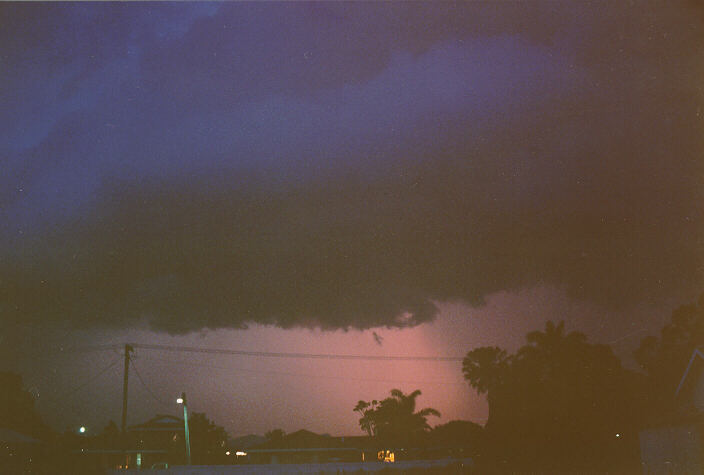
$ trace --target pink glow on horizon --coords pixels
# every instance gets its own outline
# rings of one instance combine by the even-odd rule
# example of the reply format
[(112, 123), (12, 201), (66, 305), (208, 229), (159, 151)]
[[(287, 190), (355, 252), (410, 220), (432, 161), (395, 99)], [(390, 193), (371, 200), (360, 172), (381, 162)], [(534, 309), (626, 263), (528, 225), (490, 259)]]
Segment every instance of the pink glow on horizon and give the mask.
[[(432, 426), (460, 418), (483, 424), (487, 416), (487, 403), (463, 380), (460, 362), (388, 361), (274, 358), (166, 352), (138, 349), (134, 355), (134, 365), (159, 402), (146, 390), (133, 372), (131, 376), (128, 424), (142, 422), (157, 413), (179, 413), (174, 399), (185, 390), (192, 411), (203, 412), (233, 436), (265, 432), (279, 427), (289, 432), (304, 428), (315, 432), (342, 435), (361, 434), (353, 408), (357, 400), (384, 399), (394, 387), (406, 392), (421, 389), (417, 407), (435, 407), (443, 416), (429, 421)], [(407, 329), (377, 328), (363, 331), (288, 329), (256, 325), (244, 330), (215, 330), (180, 336), (158, 334), (144, 329), (95, 333), (75, 332), (74, 337), (85, 344), (123, 343), (127, 342), (257, 351), (390, 356), (404, 355), (427, 356), (463, 356), (474, 347), (499, 345), (512, 353), (522, 344), (526, 333), (543, 327), (546, 320), (565, 320), (568, 331), (577, 330), (586, 332), (591, 341), (611, 342), (617, 354), (626, 360), (643, 335), (655, 333), (670, 312), (639, 308), (628, 314), (602, 313), (603, 318), (595, 318), (595, 309), (586, 304), (571, 301), (559, 288), (539, 287), (512, 293), (504, 292), (493, 295), (481, 309), (453, 303), (439, 304), (440, 314), (434, 322)], [(69, 353), (36, 368), (73, 367), (77, 372), (70, 382), (62, 382), (59, 372), (44, 381), (27, 371), (26, 384), (39, 394), (38, 407), (47, 415), (57, 417), (47, 421), (61, 429), (66, 425), (66, 418), (80, 418), (96, 426), (103, 426), (110, 419), (119, 422), (121, 407), (121, 366), (117, 365), (77, 397), (86, 397), (59, 411), (52, 411), (50, 405), (63, 403), (52, 399), (70, 391), (72, 382), (88, 379), (100, 368), (120, 358), (118, 351), (97, 353)], [(632, 322), (645, 322), (651, 314), (649, 327), (634, 327)]]

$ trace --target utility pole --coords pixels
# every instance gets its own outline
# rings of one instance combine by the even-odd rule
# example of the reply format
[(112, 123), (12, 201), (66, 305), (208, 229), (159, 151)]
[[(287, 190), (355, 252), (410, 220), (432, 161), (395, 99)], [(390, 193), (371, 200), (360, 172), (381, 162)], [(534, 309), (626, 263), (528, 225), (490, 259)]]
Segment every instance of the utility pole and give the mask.
[(134, 351), (133, 347), (129, 344), (125, 344), (124, 359), (124, 366), (123, 389), (123, 398), (122, 419), (121, 430), (124, 437), (126, 429), (127, 412), (128, 390), (128, 376), (129, 370), (130, 352)]
[(134, 351), (133, 347), (129, 344), (125, 344), (124, 355), (124, 365), (123, 388), (123, 402), (122, 415), (121, 432), (125, 463), (124, 467), (128, 469), (129, 460), (127, 452), (128, 446), (128, 442), (126, 432), (127, 413), (128, 391), (128, 379), (130, 356), (130, 352)]

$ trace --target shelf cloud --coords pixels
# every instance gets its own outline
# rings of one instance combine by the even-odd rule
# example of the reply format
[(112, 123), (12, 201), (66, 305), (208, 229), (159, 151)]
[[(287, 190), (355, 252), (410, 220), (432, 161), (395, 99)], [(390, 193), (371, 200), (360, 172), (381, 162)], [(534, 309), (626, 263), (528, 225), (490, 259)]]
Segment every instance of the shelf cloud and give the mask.
[[(698, 6), (531, 4), (510, 5), (444, 4), (390, 4), (193, 5), (189, 6), (95, 5), (83, 11), (64, 5), (35, 9), (26, 5), (2, 6), (14, 42), (0, 48), (9, 65), (5, 92), (0, 92), (3, 168), (0, 178), (0, 318), (6, 321), (69, 322), (78, 326), (125, 327), (144, 320), (155, 330), (178, 334), (209, 328), (241, 328), (251, 323), (332, 329), (414, 326), (434, 319), (438, 302), (458, 301), (478, 306), (492, 293), (544, 284), (564, 287), (570, 296), (613, 309), (699, 290), (704, 277), (702, 88), (704, 23)], [(81, 41), (51, 17), (51, 10), (83, 34)], [(28, 43), (19, 42), (36, 26), (43, 33)]]

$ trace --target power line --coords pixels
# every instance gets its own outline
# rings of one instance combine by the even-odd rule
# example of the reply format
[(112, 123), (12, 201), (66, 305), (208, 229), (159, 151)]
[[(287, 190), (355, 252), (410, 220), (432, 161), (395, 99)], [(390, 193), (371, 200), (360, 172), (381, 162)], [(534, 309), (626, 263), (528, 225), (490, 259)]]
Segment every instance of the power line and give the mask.
[(369, 355), (333, 354), (269, 352), (220, 349), (198, 348), (194, 347), (165, 345), (145, 344), (131, 344), (132, 347), (148, 350), (155, 350), (177, 352), (202, 353), (211, 354), (245, 356), (280, 358), (321, 359), (346, 360), (394, 361), (454, 361), (461, 362), (464, 357), (440, 356), (391, 356)]
[(96, 374), (87, 380), (82, 384), (74, 388), (70, 391), (55, 399), (59, 400), (63, 399), (74, 394), (87, 386), (92, 383), (106, 372), (117, 364), (121, 360), (117, 359), (109, 365), (104, 368)]
[(204, 363), (185, 361), (177, 361), (161, 358), (157, 358), (150, 356), (146, 356), (150, 360), (156, 360), (164, 363), (155, 363), (164, 367), (167, 363), (172, 366), (176, 365), (193, 366), (237, 372), (248, 373), (254, 376), (267, 374), (272, 375), (279, 375), (297, 377), (304, 377), (326, 379), (351, 380), (358, 381), (392, 383), (421, 384), (454, 385), (460, 385), (464, 386), (467, 382), (447, 381), (428, 381), (398, 380), (375, 378), (360, 378), (345, 376), (339, 376), (316, 374), (310, 374), (280, 371), (246, 369), (239, 367), (233, 367), (217, 366)]
[(124, 345), (116, 344), (106, 344), (104, 345), (77, 345), (71, 348), (60, 348), (59, 352), (60, 351), (64, 352), (81, 351), (100, 351), (111, 350), (116, 351), (122, 349)]
[(152, 398), (164, 407), (170, 407), (170, 405), (166, 403), (156, 396), (152, 390), (147, 386), (140, 374), (133, 360), (129, 360), (132, 366), (138, 379), (144, 388)]

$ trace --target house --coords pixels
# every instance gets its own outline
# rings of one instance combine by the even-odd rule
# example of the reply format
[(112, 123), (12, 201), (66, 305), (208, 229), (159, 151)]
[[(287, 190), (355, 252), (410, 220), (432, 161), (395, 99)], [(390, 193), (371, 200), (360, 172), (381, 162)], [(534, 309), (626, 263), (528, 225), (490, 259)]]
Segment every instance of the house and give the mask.
[(344, 438), (318, 434), (305, 430), (301, 430), (284, 436), (279, 440), (271, 440), (255, 446), (246, 450), (247, 462), (252, 464), (305, 463), (350, 462), (359, 462), (364, 461), (364, 449), (353, 446), (357, 444), (345, 443)]
[(128, 466), (139, 468), (143, 467), (148, 468), (154, 465), (163, 464), (173, 465), (185, 463), (185, 451), (184, 420), (178, 417), (160, 414), (141, 424), (129, 426), (127, 431), (128, 437), (129, 456)]
[(185, 463), (185, 451), (184, 424), (182, 419), (168, 415), (159, 415), (141, 424), (128, 426), (124, 439), (119, 432), (115, 434), (89, 437), (76, 434), (68, 434), (66, 441), (73, 457), (57, 469), (57, 473), (70, 473), (75, 472), (100, 473), (110, 469), (147, 469), (157, 466), (168, 466)]
[(704, 473), (704, 353), (699, 349), (695, 349), (676, 389), (675, 405), (669, 413), (663, 414), (640, 430), (639, 435), (643, 473), (649, 475), (680, 473)]

